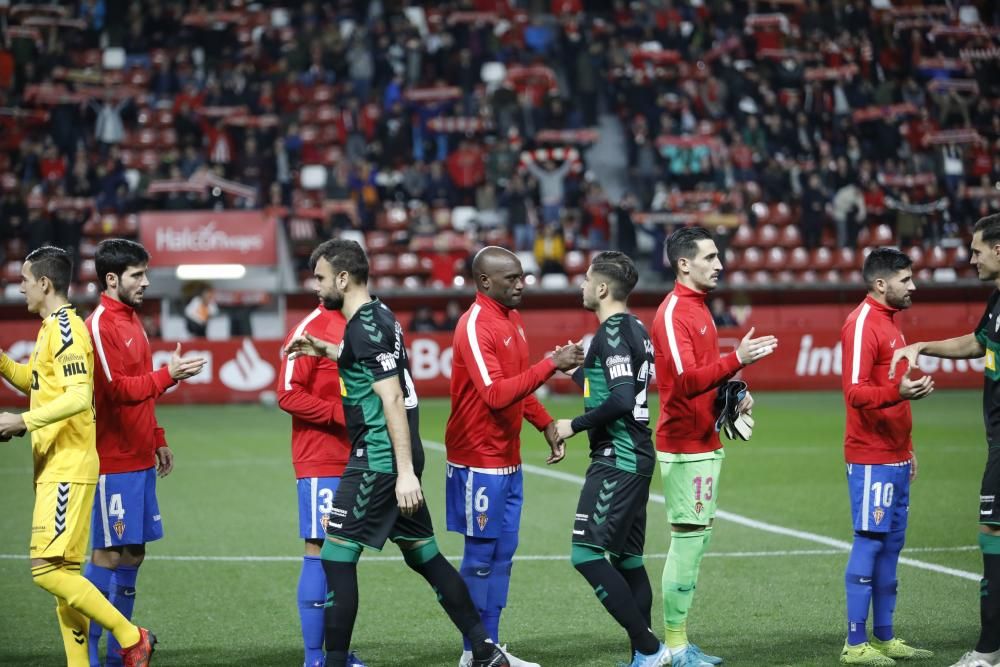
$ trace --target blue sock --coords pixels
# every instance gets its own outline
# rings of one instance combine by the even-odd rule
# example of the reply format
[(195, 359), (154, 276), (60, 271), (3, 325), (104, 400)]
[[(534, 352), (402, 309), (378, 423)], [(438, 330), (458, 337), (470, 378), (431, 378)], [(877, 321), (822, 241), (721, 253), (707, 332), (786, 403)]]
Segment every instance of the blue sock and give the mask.
[[(111, 586), (111, 595), (110, 600), (115, 607), (122, 615), (131, 621), (135, 602), (136, 591), (135, 587), (137, 578), (138, 567), (121, 565), (114, 571)], [(112, 634), (108, 633), (106, 657), (106, 667), (118, 666), (122, 664), (121, 657), (118, 653), (120, 646)]]
[(502, 533), (497, 545), (494, 555), (492, 571), (489, 580), (489, 592), (487, 612), (483, 616), (484, 626), (494, 642), (499, 643), (499, 627), (502, 610), (506, 607), (510, 583), (512, 567), (512, 562), (518, 543), (519, 536), (517, 532), (510, 531)]
[(875, 533), (856, 531), (845, 575), (845, 583), (847, 603), (848, 633), (848, 644), (855, 645), (867, 642), (866, 624), (871, 600), (876, 559), (883, 547), (883, 537)]
[(318, 662), (322, 664), (324, 657), (324, 608), (327, 591), (326, 577), (320, 556), (304, 556), (297, 591), (297, 599), (307, 667), (311, 667)]
[[(95, 565), (92, 561), (88, 561), (84, 571), (84, 576), (108, 599), (113, 570)], [(92, 667), (98, 667), (100, 663), (98, 648), (103, 629), (101, 624), (91, 621), (89, 632), (89, 645), (90, 663)]]
[[(460, 573), (467, 586), (471, 598), (485, 625), (489, 599), (490, 581), (492, 570), (492, 563), (497, 543), (495, 539), (478, 538), (466, 536), (465, 541), (463, 558)], [(463, 637), (464, 650), (471, 651), (472, 645), (468, 637)]]
[(897, 596), (897, 568), (899, 557), (905, 541), (905, 531), (901, 530), (887, 533), (882, 551), (878, 556), (875, 562), (875, 573), (873, 584), (872, 610), (873, 614), (873, 633), (876, 638), (882, 641), (887, 641), (893, 638), (893, 617)]

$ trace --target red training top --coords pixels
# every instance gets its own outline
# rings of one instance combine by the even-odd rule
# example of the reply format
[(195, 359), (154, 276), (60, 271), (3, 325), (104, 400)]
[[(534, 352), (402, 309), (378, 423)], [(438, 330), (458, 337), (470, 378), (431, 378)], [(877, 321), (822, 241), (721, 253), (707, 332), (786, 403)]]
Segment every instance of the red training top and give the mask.
[(541, 431), (554, 420), (532, 393), (557, 370), (554, 363), (549, 357), (529, 366), (529, 351), (519, 313), (478, 292), (475, 302), (460, 318), (454, 334), (451, 385), (451, 412), (447, 424), (445, 438), (448, 462), (458, 465), (481, 468), (499, 468), (520, 464), (520, 432), (522, 419), (526, 419)]
[(706, 294), (676, 283), (674, 289), (659, 306), (651, 332), (660, 404), (660, 414), (656, 431), (656, 450), (671, 453), (696, 454), (714, 451), (723, 446), (714, 426), (716, 417), (714, 404), (717, 396), (717, 387), (732, 377), (742, 366), (735, 351), (720, 357), (717, 331), (710, 311), (705, 304)]
[[(350, 454), (350, 445), (341, 398), (341, 383), (337, 364), (329, 359), (310, 356), (301, 356), (290, 360), (283, 354), (277, 389), (279, 407), (292, 415), (292, 462), (297, 478), (320, 477), (338, 477), (342, 475)], [(342, 313), (319, 306), (306, 317), (288, 334), (283, 347), (302, 334), (308, 333), (319, 339), (338, 344), (342, 342), (346, 323)]]
[(94, 402), (96, 414), (97, 449), (100, 460), (100, 475), (146, 470), (155, 465), (155, 449), (166, 445), (164, 431), (156, 421), (154, 401), (175, 383), (166, 365), (153, 372), (151, 349), (144, 329), (138, 316), (132, 307), (102, 293), (99, 306), (86, 321), (98, 362), (94, 374)]
[(908, 367), (904, 358), (897, 367), (898, 380), (888, 379), (888, 371), (894, 351), (906, 345), (904, 338), (893, 319), (897, 310), (881, 303), (869, 296), (846, 318), (841, 335), (843, 359), (842, 370), (842, 384), (846, 407), (846, 424), (844, 446), (846, 462), (861, 464), (887, 464), (908, 461), (912, 456), (912, 443), (911, 436), (912, 418), (910, 403), (899, 394), (899, 384)]

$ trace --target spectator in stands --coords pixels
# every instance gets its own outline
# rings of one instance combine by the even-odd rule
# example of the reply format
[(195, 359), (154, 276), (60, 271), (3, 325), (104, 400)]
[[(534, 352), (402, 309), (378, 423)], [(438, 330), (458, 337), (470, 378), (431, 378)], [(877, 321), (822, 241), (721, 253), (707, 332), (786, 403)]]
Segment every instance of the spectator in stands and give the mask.
[(738, 321), (723, 299), (719, 297), (714, 297), (710, 303), (710, 308), (714, 323), (718, 327), (733, 327), (738, 326)]
[(630, 192), (626, 192), (616, 205), (613, 211), (615, 234), (615, 249), (632, 257), (636, 252), (636, 232), (633, 214), (638, 209), (639, 203), (634, 194)]
[(184, 310), (184, 314), (187, 330), (193, 337), (206, 337), (209, 320), (219, 314), (219, 309), (216, 302), (214, 289), (207, 283), (198, 283), (191, 288), (193, 293)]
[(432, 309), (426, 306), (422, 306), (417, 308), (410, 322), (409, 331), (415, 333), (425, 333), (434, 332), (439, 330), (439, 326), (434, 318)]
[(911, 206), (911, 200), (908, 192), (903, 191), (900, 196), (899, 204), (896, 211), (895, 230), (901, 247), (906, 247), (922, 240), (925, 221), (923, 216), (916, 212)]
[(537, 165), (534, 161), (527, 162), (525, 166), (531, 175), (537, 180), (539, 189), (542, 208), (542, 216), (544, 224), (557, 223), (560, 218), (565, 196), (565, 178), (568, 174), (572, 166), (569, 160), (565, 160), (562, 164), (557, 167), (554, 161), (550, 159), (544, 162), (542, 166)]
[(509, 186), (500, 201), (501, 210), (506, 213), (507, 227), (514, 241), (514, 246), (517, 251), (528, 250), (534, 248), (535, 230), (537, 224), (534, 212), (534, 205), (525, 189), (521, 175), (515, 173), (510, 182)]
[(119, 144), (124, 140), (125, 134), (124, 125), (121, 114), (123, 110), (129, 103), (129, 99), (122, 99), (116, 102), (107, 96), (99, 105), (91, 100), (90, 106), (97, 114), (95, 126), (95, 136), (101, 148), (102, 155), (106, 153), (110, 146)]
[(566, 273), (564, 264), (566, 249), (562, 231), (557, 223), (546, 223), (543, 228), (542, 234), (536, 238), (534, 246), (534, 253), (536, 261), (539, 267), (540, 275), (544, 275), (552, 273)]
[(457, 202), (455, 193), (455, 189), (446, 171), (442, 162), (436, 161), (430, 164), (427, 185), (424, 195), (425, 199), (433, 205), (442, 205), (450, 207), (454, 206)]
[(447, 302), (445, 310), (444, 316), (439, 325), (439, 331), (453, 332), (458, 325), (459, 319), (463, 313), (463, 309), (460, 303), (453, 299)]
[(801, 202), (801, 209), (800, 228), (804, 246), (811, 250), (819, 246), (824, 225), (828, 198), (819, 174), (815, 172), (811, 172), (808, 177), (807, 185), (804, 189)]
[(848, 182), (835, 193), (832, 201), (831, 216), (835, 224), (838, 244), (841, 247), (856, 247), (859, 228), (865, 223), (867, 215), (863, 193), (859, 187), (852, 182)]
[(475, 189), (485, 180), (485, 154), (481, 146), (476, 142), (469, 140), (463, 140), (460, 144), (459, 148), (448, 157), (447, 162), (448, 174), (457, 191), (458, 202), (463, 205), (470, 205), (474, 203)]
[(513, 149), (505, 138), (501, 137), (488, 149), (486, 160), (486, 180), (500, 188), (506, 188), (516, 169), (518, 162), (518, 153)]

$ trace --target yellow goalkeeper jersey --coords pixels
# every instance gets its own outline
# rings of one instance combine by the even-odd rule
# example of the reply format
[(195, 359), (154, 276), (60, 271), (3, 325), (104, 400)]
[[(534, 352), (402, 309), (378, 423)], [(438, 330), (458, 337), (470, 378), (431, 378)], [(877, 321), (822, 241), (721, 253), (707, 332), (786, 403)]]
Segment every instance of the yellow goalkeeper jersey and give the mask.
[[(22, 416), (32, 437), (35, 482), (63, 482), (96, 483), (99, 475), (99, 460), (96, 449), (96, 417), (93, 405), (93, 348), (85, 323), (67, 304), (47, 317), (40, 328), (29, 363), (20, 365), (4, 355), (0, 357), (0, 373), (23, 392), (30, 396), (30, 410)], [(86, 398), (85, 408), (68, 417), (52, 421), (54, 403), (68, 392), (72, 392), (80, 408)]]

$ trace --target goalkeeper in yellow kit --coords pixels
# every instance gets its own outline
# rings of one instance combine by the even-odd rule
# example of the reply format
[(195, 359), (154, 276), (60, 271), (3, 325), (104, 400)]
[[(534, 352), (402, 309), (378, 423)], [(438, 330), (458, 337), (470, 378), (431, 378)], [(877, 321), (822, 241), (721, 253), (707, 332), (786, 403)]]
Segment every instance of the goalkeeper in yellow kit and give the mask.
[(93, 350), (85, 324), (68, 302), (67, 293), (73, 265), (65, 250), (45, 246), (30, 253), (22, 266), (20, 291), (25, 295), (28, 310), (44, 319), (28, 364), (18, 364), (0, 352), (0, 374), (31, 399), (28, 413), (0, 413), (0, 441), (30, 432), (34, 463), (35, 503), (33, 512), (30, 547), (31, 570), (35, 584), (56, 596), (58, 618), (69, 667), (89, 667), (88, 640), (89, 622), (98, 622), (114, 634), (122, 649), (123, 663), (126, 667), (148, 666), (156, 639), (151, 633), (130, 623), (79, 571), (87, 550), (92, 507), (99, 469), (93, 401)]

